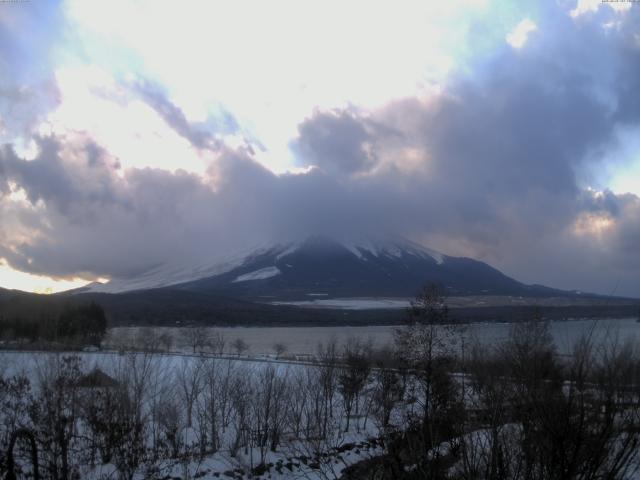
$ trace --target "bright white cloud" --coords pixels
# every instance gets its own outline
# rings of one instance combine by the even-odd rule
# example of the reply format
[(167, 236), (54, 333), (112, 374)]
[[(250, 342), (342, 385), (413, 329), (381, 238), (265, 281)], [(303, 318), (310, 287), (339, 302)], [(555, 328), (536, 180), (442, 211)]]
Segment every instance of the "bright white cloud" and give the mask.
[(86, 132), (113, 155), (118, 158), (124, 168), (132, 167), (141, 168), (160, 168), (172, 171), (180, 169), (195, 173), (203, 173), (206, 168), (205, 162), (186, 140), (178, 135), (150, 106), (138, 99), (131, 97), (118, 86), (115, 79), (105, 71), (95, 66), (62, 68), (56, 72), (56, 79), (61, 95), (61, 102), (58, 108), (49, 115), (48, 122), (53, 132), (60, 134), (70, 131), (82, 131)]
[(533, 21), (529, 19), (523, 19), (514, 29), (514, 30), (507, 35), (506, 40), (512, 47), (518, 49), (523, 47), (527, 41), (529, 35), (537, 29), (537, 25)]
[(222, 103), (239, 119), (245, 129), (258, 138), (269, 150), (261, 154), (261, 161), (275, 171), (283, 171), (294, 166), (287, 144), (296, 134), (296, 125), (316, 107), (327, 108), (350, 105), (372, 106), (428, 89), (442, 80), (454, 65), (456, 52), (464, 38), (469, 18), (486, 4), (486, 0), (458, 0), (451, 2), (427, 2), (416, 0), (386, 3), (328, 1), (324, 2), (291, 0), (276, 3), (244, 0), (235, 2), (191, 2), (176, 9), (175, 2), (154, 1), (124, 2), (93, 2), (85, 0), (68, 0), (68, 14), (77, 24), (86, 50), (103, 52), (106, 43), (135, 53), (116, 67), (122, 70), (135, 69), (161, 82), (187, 114), (194, 118), (203, 118), (207, 105)]
[(640, 196), (640, 154), (633, 163), (624, 165), (623, 168), (616, 169), (609, 183), (611, 190), (617, 193), (632, 193)]
[(640, 196), (640, 129), (635, 126), (630, 127), (618, 127), (611, 145), (605, 156), (604, 161), (596, 162), (587, 170), (588, 178), (586, 183), (595, 184), (600, 188), (607, 188), (618, 194), (632, 193)]
[(601, 7), (605, 5), (617, 11), (625, 11), (632, 7), (633, 1), (624, 1), (614, 0), (610, 1), (596, 0), (578, 0), (575, 8), (569, 13), (574, 18), (589, 12), (597, 11)]

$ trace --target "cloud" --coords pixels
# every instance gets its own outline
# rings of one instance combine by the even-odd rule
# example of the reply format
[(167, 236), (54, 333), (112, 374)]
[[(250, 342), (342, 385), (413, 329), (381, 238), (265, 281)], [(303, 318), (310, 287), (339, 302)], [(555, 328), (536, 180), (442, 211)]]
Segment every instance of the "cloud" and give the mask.
[(11, 148), (5, 147), (0, 153), (0, 169), (4, 171), (9, 181), (20, 187), (24, 193), (24, 199), (6, 199), (1, 203), (3, 216), (14, 220), (2, 233), (0, 256), (6, 258), (11, 265), (21, 270), (58, 276), (89, 275), (129, 276), (139, 274), (165, 261), (169, 255), (177, 262), (199, 257), (206, 258), (220, 250), (228, 251), (243, 233), (231, 233), (237, 229), (256, 235), (242, 226), (245, 222), (250, 227), (255, 223), (240, 212), (232, 214), (234, 197), (223, 184), (217, 193), (208, 179), (181, 171), (173, 173), (157, 169), (120, 169), (118, 162), (89, 139), (80, 135), (76, 138), (54, 136), (39, 139), (40, 151), (34, 160), (20, 159)]
[(131, 90), (137, 94), (163, 118), (168, 125), (198, 149), (218, 149), (220, 145), (220, 140), (216, 138), (215, 133), (237, 133), (240, 128), (237, 121), (229, 112), (223, 111), (220, 119), (213, 119), (206, 125), (196, 125), (188, 121), (183, 111), (167, 98), (166, 94), (159, 85), (144, 79), (139, 79), (130, 85)]
[(25, 2), (18, 4), (5, 4), (0, 9), (0, 140), (12, 138), (16, 135), (23, 135), (30, 131), (42, 118), (44, 114), (56, 105), (59, 100), (52, 74), (52, 57), (57, 38), (64, 25), (59, 1), (49, 2)]
[(147, 168), (123, 168), (107, 147), (82, 132), (48, 136), (32, 133), (39, 151), (30, 161), (12, 144), (0, 149), (0, 257), (19, 270), (58, 276), (135, 276), (168, 261), (178, 264), (215, 257), (261, 241), (274, 241), (317, 233), (347, 236), (402, 233), (448, 253), (482, 258), (522, 280), (560, 287), (608, 292), (619, 282), (619, 294), (640, 295), (640, 199), (634, 194), (620, 194), (585, 183), (586, 172), (603, 163), (621, 128), (638, 126), (640, 111), (633, 94), (640, 72), (635, 72), (638, 52), (633, 33), (640, 21), (635, 9), (619, 14), (603, 8), (573, 17), (556, 4), (534, 20), (538, 28), (518, 50), (506, 43), (452, 74), (437, 94), (393, 100), (375, 109), (317, 109), (301, 120), (291, 146), (304, 173), (277, 175), (259, 164), (249, 143), (232, 146), (223, 135), (239, 131), (234, 120), (205, 124), (192, 123), (161, 87), (149, 81), (133, 84), (127, 94), (141, 98), (178, 134), (212, 157), (204, 175)]
[(304, 163), (314, 165), (333, 173), (344, 174), (349, 174), (361, 171), (365, 171), (377, 162), (376, 153), (373, 148), (372, 141), (375, 137), (375, 133), (366, 122), (347, 111), (341, 110), (335, 110), (326, 112), (320, 111), (301, 123), (298, 128), (299, 136), (296, 142), (292, 146)]
[(107, 204), (120, 202), (115, 171), (120, 167), (116, 159), (110, 159), (102, 149), (94, 143), (86, 139), (76, 139), (48, 137), (35, 137), (39, 152), (35, 159), (29, 161), (21, 160), (10, 146), (5, 145), (0, 154), (0, 161), (7, 177), (24, 190), (33, 205), (41, 201), (77, 222), (81, 221), (77, 214), (86, 211), (88, 205), (103, 206)]
[(524, 19), (519, 23), (511, 33), (507, 36), (506, 40), (512, 47), (517, 48), (521, 48), (525, 44), (530, 33), (534, 32), (537, 28), (536, 24), (529, 19)]
[[(632, 33), (640, 22), (633, 10), (622, 16), (603, 10), (589, 17), (576, 20), (555, 10), (540, 21), (539, 32), (522, 50), (501, 49), (471, 71), (454, 76), (441, 94), (426, 99), (408, 98), (360, 118), (349, 113), (349, 128), (326, 120), (340, 118), (339, 112), (319, 113), (304, 121), (297, 144), (314, 150), (313, 163), (322, 166), (322, 159), (333, 154), (332, 162), (345, 162), (351, 173), (357, 168), (375, 175), (351, 181), (351, 188), (368, 184), (389, 202), (378, 206), (378, 225), (393, 225), (450, 252), (479, 256), (528, 281), (604, 292), (620, 281), (620, 292), (637, 295), (639, 251), (636, 244), (640, 219), (637, 215), (639, 197), (591, 190), (583, 181), (584, 171), (593, 164), (600, 166), (620, 127), (638, 125), (640, 114), (629, 94), (637, 76), (630, 68), (639, 52)], [(407, 150), (417, 153), (420, 168), (402, 169)], [(386, 131), (401, 132), (401, 137), (368, 132), (367, 128), (372, 122), (386, 127)], [(608, 55), (585, 57), (584, 44)], [(363, 156), (362, 144), (373, 145), (377, 156)], [(603, 26), (614, 18), (620, 23), (613, 31)], [(370, 198), (361, 196), (361, 209), (365, 212)]]

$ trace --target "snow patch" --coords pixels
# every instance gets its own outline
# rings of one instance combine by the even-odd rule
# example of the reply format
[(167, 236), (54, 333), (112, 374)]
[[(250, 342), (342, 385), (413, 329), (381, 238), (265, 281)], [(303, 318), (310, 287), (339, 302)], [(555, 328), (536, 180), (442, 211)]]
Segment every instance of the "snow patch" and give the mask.
[(272, 302), (272, 304), (279, 305), (286, 305), (310, 308), (327, 309), (361, 310), (398, 309), (408, 308), (411, 304), (409, 299), (399, 298), (336, 298), (334, 299), (318, 299), (299, 301), (292, 301)]
[(355, 243), (347, 242), (343, 242), (342, 245), (359, 259), (367, 259), (363, 254), (368, 253), (374, 257), (384, 256), (390, 258), (396, 258), (400, 259), (404, 254), (412, 255), (421, 258), (434, 260), (439, 265), (443, 263), (445, 257), (440, 253), (416, 243), (401, 238), (401, 240), (386, 242), (380, 242), (364, 241)]
[(438, 265), (444, 263), (445, 259), (444, 255), (436, 251), (419, 244), (405, 240), (401, 246), (402, 249), (411, 254), (423, 258), (430, 258), (434, 260)]
[(344, 247), (357, 257), (357, 258), (362, 259), (363, 256), (361, 252), (358, 247), (355, 246), (350, 244), (343, 244)]
[(236, 283), (238, 282), (260, 280), (270, 278), (281, 274), (281, 272), (276, 266), (271, 266), (238, 276), (232, 283)]
[(280, 259), (289, 255), (297, 250), (300, 246), (298, 243), (294, 243), (292, 244), (291, 244), (284, 250), (276, 256), (276, 260), (280, 260)]

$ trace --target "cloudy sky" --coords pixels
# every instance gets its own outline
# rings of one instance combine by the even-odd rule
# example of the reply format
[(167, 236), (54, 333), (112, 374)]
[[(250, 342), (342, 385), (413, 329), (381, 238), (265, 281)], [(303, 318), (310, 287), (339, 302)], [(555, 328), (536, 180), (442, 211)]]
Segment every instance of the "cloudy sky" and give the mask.
[(220, 258), (251, 245), (321, 233), (349, 236), (401, 234), (445, 253), (482, 259), (522, 281), (563, 288), (640, 296), (640, 5), (564, 0), (497, 2), (489, 0), (405, 1), (160, 1), (27, 0), (0, 3), (0, 286), (35, 291), (58, 291), (98, 279), (136, 276), (163, 263), (190, 264)]

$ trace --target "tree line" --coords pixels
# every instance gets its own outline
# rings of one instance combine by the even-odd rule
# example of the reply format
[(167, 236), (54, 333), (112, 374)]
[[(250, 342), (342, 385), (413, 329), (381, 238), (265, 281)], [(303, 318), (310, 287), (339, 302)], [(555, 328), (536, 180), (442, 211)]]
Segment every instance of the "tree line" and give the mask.
[(99, 346), (106, 333), (107, 327), (107, 321), (103, 307), (93, 302), (79, 304), (71, 303), (57, 304), (52, 302), (48, 308), (28, 309), (24, 308), (14, 309), (4, 309), (0, 314), (0, 339), (6, 342), (26, 341), (31, 343), (39, 341), (69, 344), (74, 343), (79, 345), (88, 344)]

